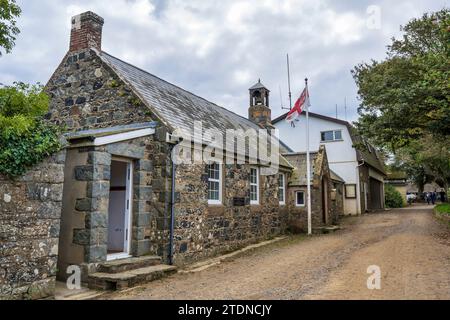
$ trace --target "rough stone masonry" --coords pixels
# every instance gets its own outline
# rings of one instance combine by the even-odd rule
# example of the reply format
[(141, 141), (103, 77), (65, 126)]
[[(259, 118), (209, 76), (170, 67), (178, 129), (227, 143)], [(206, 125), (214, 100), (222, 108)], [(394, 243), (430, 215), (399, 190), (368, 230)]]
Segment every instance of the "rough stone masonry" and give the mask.
[(54, 296), (60, 222), (64, 176), (65, 150), (43, 162), (18, 179), (12, 180), (0, 175), (0, 300), (9, 299), (39, 299)]

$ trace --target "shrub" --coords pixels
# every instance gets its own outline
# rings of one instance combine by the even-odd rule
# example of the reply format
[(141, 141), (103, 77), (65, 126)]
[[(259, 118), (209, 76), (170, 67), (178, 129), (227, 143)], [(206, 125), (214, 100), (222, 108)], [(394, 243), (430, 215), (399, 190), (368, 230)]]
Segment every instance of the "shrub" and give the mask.
[(387, 208), (400, 208), (404, 207), (404, 203), (403, 198), (399, 191), (397, 191), (394, 187), (390, 185), (386, 185), (385, 188), (385, 204)]
[(450, 215), (450, 204), (441, 204), (436, 207), (437, 212), (444, 215), (444, 214), (449, 215)]
[(57, 127), (48, 123), (44, 122), (42, 116), (48, 111), (49, 99), (43, 90), (41, 85), (29, 85), (22, 83), (15, 83), (14, 86), (7, 86), (0, 88), (0, 173), (12, 178), (23, 174), (31, 167), (57, 151), (61, 148), (61, 144), (59, 140), (60, 131)]

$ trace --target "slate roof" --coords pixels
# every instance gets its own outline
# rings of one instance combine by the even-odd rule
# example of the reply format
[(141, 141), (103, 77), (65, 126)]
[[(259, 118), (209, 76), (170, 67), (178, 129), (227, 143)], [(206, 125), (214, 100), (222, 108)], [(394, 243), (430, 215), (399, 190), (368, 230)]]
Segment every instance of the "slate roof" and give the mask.
[[(222, 134), (225, 139), (226, 135), (226, 130), (231, 129), (237, 130), (241, 129), (245, 131), (253, 129), (258, 131), (261, 127), (246, 118), (239, 115), (164, 80), (105, 52), (101, 52), (95, 51), (101, 60), (115, 72), (122, 80), (133, 88), (135, 92), (147, 106), (151, 108), (158, 117), (160, 121), (166, 125), (173, 131), (179, 129), (191, 133), (194, 127), (194, 121), (201, 121), (203, 126), (203, 130), (212, 129), (218, 129)], [(280, 154), (280, 165), (290, 168), (292, 167)], [(256, 144), (251, 143), (250, 148), (255, 147)], [(284, 151), (283, 144), (279, 148)]]
[[(284, 156), (295, 169), (293, 171), (289, 182), (289, 186), (307, 186), (307, 176), (306, 153), (291, 153), (289, 154), (284, 154)], [(318, 155), (318, 152), (310, 152), (311, 177), (311, 181), (313, 181), (313, 178), (316, 173), (316, 169), (315, 167), (316, 163), (316, 159)]]
[(227, 129), (240, 129), (247, 130), (252, 128), (256, 130), (261, 129), (258, 125), (245, 118), (181, 88), (168, 82), (132, 65), (112, 56), (105, 52), (101, 52), (100, 58), (128, 83), (133, 87), (144, 101), (153, 108), (156, 112), (172, 129), (181, 128), (192, 131), (194, 125), (194, 121), (202, 121), (204, 129), (217, 128), (225, 135)]
[(338, 182), (345, 183), (344, 179), (342, 178), (336, 173), (332, 170), (330, 168), (330, 175), (332, 180)]
[[(309, 116), (328, 121), (339, 124), (344, 125), (348, 128), (354, 146), (360, 146), (356, 148), (357, 158), (359, 162), (363, 161), (373, 168), (380, 172), (382, 174), (386, 176), (386, 172), (383, 160), (379, 152), (373, 146), (368, 143), (360, 136), (355, 133), (355, 129), (349, 122), (342, 120), (326, 116), (311, 112), (309, 112)], [(288, 113), (286, 113), (272, 121), (273, 126), (277, 123), (286, 119)], [(305, 115), (306, 111), (301, 114)]]

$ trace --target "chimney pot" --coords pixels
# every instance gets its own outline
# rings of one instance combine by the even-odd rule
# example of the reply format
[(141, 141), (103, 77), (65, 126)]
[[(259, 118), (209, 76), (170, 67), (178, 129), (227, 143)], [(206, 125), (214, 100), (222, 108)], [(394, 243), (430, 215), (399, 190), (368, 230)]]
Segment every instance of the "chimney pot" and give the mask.
[(71, 32), (70, 47), (69, 51), (72, 52), (90, 49), (90, 48), (94, 48), (99, 51), (101, 51), (102, 43), (102, 31), (104, 23), (104, 19), (92, 12), (88, 11), (72, 18), (72, 25)]

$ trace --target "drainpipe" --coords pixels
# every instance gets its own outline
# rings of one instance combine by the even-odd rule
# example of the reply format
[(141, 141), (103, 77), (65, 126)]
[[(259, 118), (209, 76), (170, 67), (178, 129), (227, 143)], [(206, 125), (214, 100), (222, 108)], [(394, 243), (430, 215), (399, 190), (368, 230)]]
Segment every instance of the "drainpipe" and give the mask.
[(175, 203), (175, 187), (176, 183), (175, 180), (176, 168), (176, 164), (172, 162), (172, 171), (171, 202), (171, 213), (170, 234), (170, 249), (169, 264), (173, 266), (174, 246), (174, 236), (175, 216), (175, 207), (174, 209)]
[(170, 213), (171, 217), (170, 218), (170, 237), (169, 258), (169, 264), (172, 265), (174, 264), (173, 258), (174, 256), (174, 239), (175, 217), (175, 194), (176, 182), (175, 178), (176, 174), (176, 167), (177, 167), (173, 160), (172, 155), (172, 153), (174, 149), (179, 142), (179, 141), (173, 145), (170, 151), (171, 156), (172, 168), (171, 194)]
[[(364, 214), (363, 213), (361, 207), (361, 185), (360, 181), (359, 168), (364, 165), (365, 165), (365, 161), (363, 159), (362, 162), (356, 167), (357, 181), (357, 190), (357, 209), (360, 215)], [(366, 210), (368, 209), (366, 208), (365, 208)], [(366, 193), (366, 190), (365, 191)]]

